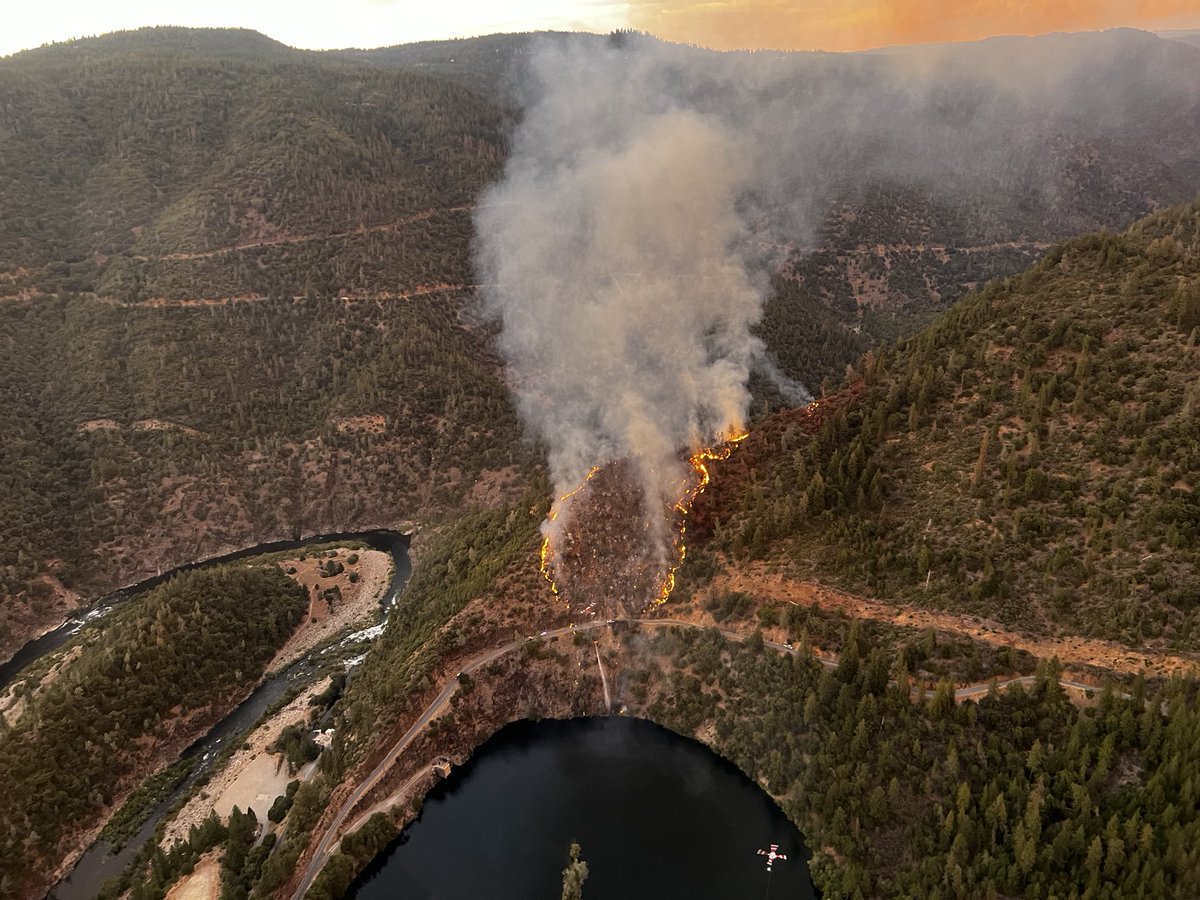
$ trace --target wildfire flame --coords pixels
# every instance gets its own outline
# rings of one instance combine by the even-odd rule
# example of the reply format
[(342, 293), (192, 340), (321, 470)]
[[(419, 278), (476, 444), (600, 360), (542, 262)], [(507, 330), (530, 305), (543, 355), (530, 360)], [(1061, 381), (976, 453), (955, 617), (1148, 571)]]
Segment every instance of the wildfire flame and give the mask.
[[(661, 603), (667, 600), (675, 587), (677, 571), (686, 558), (686, 519), (695, 501), (711, 481), (710, 463), (728, 459), (737, 445), (748, 437), (748, 431), (731, 430), (718, 444), (701, 449), (691, 454), (688, 461), (695, 476), (673, 507), (679, 518), (678, 532), (672, 543), (675, 560), (668, 568), (659, 585), (652, 602)], [(549, 534), (543, 537), (540, 552), (540, 571), (555, 596), (561, 595), (552, 570), (555, 559), (555, 550)], [(552, 506), (546, 518), (553, 523), (568, 503), (585, 488), (600, 471), (598, 466), (592, 468), (576, 488), (560, 496)]]
[(667, 600), (675, 587), (677, 571), (686, 558), (686, 518), (695, 501), (712, 480), (708, 464), (715, 461), (723, 461), (728, 459), (737, 445), (748, 437), (748, 432), (732, 430), (721, 443), (713, 447), (701, 449), (689, 457), (689, 463), (698, 477), (696, 482), (675, 505), (675, 509), (680, 515), (680, 523), (678, 536), (674, 542), (678, 560), (670, 566), (660, 586), (655, 602), (661, 604)]
[[(593, 466), (582, 481), (577, 487), (558, 498), (551, 508), (547, 516), (549, 522), (555, 521), (563, 505), (585, 488), (587, 484), (600, 470), (600, 466)], [(552, 556), (552, 551), (549, 535), (544, 535), (540, 553), (540, 571), (548, 583), (552, 592), (556, 597), (559, 593), (558, 588), (550, 571), (550, 563)]]

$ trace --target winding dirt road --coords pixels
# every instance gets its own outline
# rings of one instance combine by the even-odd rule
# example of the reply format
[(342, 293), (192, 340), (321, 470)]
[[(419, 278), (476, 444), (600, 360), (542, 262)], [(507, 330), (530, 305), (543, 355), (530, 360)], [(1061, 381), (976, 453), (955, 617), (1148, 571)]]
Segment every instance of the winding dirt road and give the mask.
[(278, 235), (200, 251), (177, 252), (155, 256), (135, 255), (130, 258), (140, 261), (165, 260), (192, 260), (209, 258), (263, 247), (331, 240), (351, 236), (394, 230), (432, 218), (436, 213), (459, 213), (472, 211), (472, 206), (455, 206), (423, 210), (395, 221), (368, 226), (361, 226), (351, 229), (318, 234)]
[(861, 597), (815, 582), (791, 579), (783, 575), (766, 572), (760, 565), (725, 572), (713, 580), (712, 590), (745, 592), (759, 598), (799, 605), (816, 605), (825, 610), (910, 628), (928, 628), (957, 634), (998, 647), (1022, 648), (1039, 659), (1057, 659), (1066, 666), (1091, 666), (1129, 675), (1145, 672), (1148, 676), (1169, 677), (1175, 674), (1200, 676), (1200, 665), (1194, 660), (1151, 649), (1136, 649), (1111, 641), (1074, 635), (1052, 636), (1020, 633), (998, 622), (971, 615), (940, 611)]

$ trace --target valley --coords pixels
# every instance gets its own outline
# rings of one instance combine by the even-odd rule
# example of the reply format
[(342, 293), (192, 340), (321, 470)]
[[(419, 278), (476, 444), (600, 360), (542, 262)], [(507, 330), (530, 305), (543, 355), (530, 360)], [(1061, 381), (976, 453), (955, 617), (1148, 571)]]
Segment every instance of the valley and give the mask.
[[(765, 809), (762, 835), (714, 838), (757, 879), (770, 828), (785, 829), (805, 883), (827, 898), (1200, 897), (1200, 492), (1200, 47), (1133, 28), (856, 53), (711, 51), (634, 32), (514, 34), (355, 51), (297, 50), (250, 30), (159, 27), (67, 41), (0, 59), (0, 667), (0, 895), (65, 900), (319, 900), (368, 895), (364, 873), (402, 873), (441, 813), (467, 801), (511, 740), (543, 764), (601, 754), (551, 795), (604, 769), (604, 735), (643, 735), (653, 760), (693, 754)], [(529, 884), (552, 883), (576, 836), (548, 799)], [(582, 844), (595, 891), (652, 883), (621, 866), (600, 832)], [(628, 797), (607, 829), (641, 812)], [(686, 849), (653, 865), (684, 865)]]

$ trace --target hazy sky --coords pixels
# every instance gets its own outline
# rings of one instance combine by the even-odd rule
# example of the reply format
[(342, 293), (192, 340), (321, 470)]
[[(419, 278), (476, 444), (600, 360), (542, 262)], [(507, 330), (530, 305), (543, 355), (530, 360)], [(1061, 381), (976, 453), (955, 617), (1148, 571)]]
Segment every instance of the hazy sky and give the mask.
[(1126, 25), (1152, 29), (1200, 28), (1200, 0), (206, 0), (186, 3), (157, 0), (29, 0), (10, 4), (0, 27), (0, 55), (49, 42), (145, 25), (236, 26), (252, 28), (293, 46), (315, 48), (386, 46), (418, 40), (522, 30), (555, 29), (602, 31), (631, 26), (671, 39), (719, 47), (850, 50), (894, 44), (975, 39), (996, 34), (1033, 34), (1059, 30), (1090, 30)]

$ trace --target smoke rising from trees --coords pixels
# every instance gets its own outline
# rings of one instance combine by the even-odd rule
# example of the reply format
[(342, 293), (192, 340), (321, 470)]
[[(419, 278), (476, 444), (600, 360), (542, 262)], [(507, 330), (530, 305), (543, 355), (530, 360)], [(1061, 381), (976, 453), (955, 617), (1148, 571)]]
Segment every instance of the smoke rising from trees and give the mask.
[[(881, 191), (904, 200), (875, 209), (904, 210), (903, 222), (875, 218), (852, 225), (859, 241), (964, 242), (1053, 239), (1131, 220), (1161, 202), (1185, 201), (1196, 189), (1180, 175), (1200, 170), (1194, 127), (1200, 120), (1193, 76), (1200, 77), (1200, 56), (1191, 48), (1134, 32), (1109, 32), (856, 55), (716, 53), (640, 37), (554, 36), (533, 40), (523, 57), (513, 98), (521, 110), (503, 179), (486, 192), (476, 213), (476, 262), (486, 305), (502, 324), (499, 340), (521, 413), (533, 433), (547, 444), (554, 483), (560, 495), (578, 486), (592, 466), (628, 457), (639, 474), (648, 504), (678, 496), (680, 448), (709, 443), (746, 417), (748, 372), (757, 368), (794, 403), (804, 400), (754, 335), (771, 272), (782, 259), (813, 243), (818, 226), (834, 217), (847, 223)], [(1150, 141), (1158, 148), (1158, 160), (1121, 148)]]
[(560, 495), (579, 484), (592, 466), (627, 457), (640, 480), (647, 514), (678, 499), (685, 470), (677, 451), (709, 444), (744, 422), (750, 395), (746, 387), (752, 361), (763, 349), (750, 330), (760, 314), (765, 279), (752, 276), (745, 262), (749, 235), (736, 207), (747, 185), (748, 157), (743, 140), (721, 121), (678, 102), (663, 85), (653, 58), (625, 56), (605, 47), (545, 47), (532, 65), (535, 96), (516, 132), (504, 179), (486, 195), (477, 214), (478, 262), (488, 304), (503, 322), (499, 340), (524, 419), (548, 446), (551, 474)]

